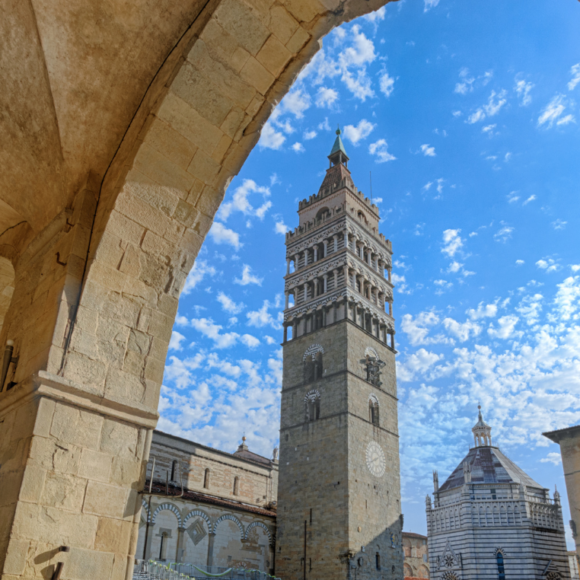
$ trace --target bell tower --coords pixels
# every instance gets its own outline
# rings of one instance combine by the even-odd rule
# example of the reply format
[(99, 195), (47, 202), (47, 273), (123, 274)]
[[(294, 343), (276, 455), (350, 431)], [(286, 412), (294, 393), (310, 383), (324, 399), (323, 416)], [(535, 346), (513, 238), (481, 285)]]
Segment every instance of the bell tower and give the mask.
[(284, 321), (283, 374), (277, 526), (276, 575), (286, 580), (394, 580), (403, 578), (396, 378), (391, 273), (392, 243), (379, 233), (379, 209), (355, 187), (348, 166), (349, 159), (338, 131), (329, 158), (330, 163), (318, 193), (299, 203), (299, 226), (286, 234), (287, 260)]

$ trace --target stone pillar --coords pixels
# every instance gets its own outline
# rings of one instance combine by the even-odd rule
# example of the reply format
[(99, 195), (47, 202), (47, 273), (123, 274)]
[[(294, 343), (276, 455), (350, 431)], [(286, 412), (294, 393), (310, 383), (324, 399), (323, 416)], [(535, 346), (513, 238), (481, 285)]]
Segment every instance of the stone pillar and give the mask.
[(303, 253), (304, 259), (304, 266), (305, 268), (308, 264), (308, 249), (305, 249)]
[(288, 258), (286, 259), (287, 263), (287, 269), (286, 274), (287, 276), (290, 272), (290, 262), (291, 262), (290, 258)]
[(328, 290), (328, 276), (329, 275), (325, 274), (323, 276), (323, 293), (326, 293)]
[(338, 248), (338, 237), (339, 236), (335, 235), (333, 237), (333, 251), (336, 252), (337, 252)]
[[(388, 276), (388, 281), (391, 282), (392, 282), (391, 277), (391, 272), (392, 274), (391, 270), (392, 270), (391, 268), (387, 268)], [(383, 277), (384, 275), (384, 270), (383, 272)]]
[(322, 257), (327, 257), (328, 255), (328, 240), (324, 239), (326, 240), (323, 240), (323, 244), (324, 256)]
[(349, 273), (349, 269), (348, 265), (345, 265), (344, 267), (344, 271), (345, 285), (347, 288), (350, 287)]
[(392, 318), (393, 314), (393, 303), (390, 301), (388, 302), (389, 306), (389, 314)]
[[(208, 535), (208, 543), (207, 562), (207, 566), (209, 567), (213, 566), (213, 555), (215, 538), (216, 534), (214, 532), (210, 532)], [(211, 574), (211, 569), (210, 572)]]
[(333, 270), (334, 289), (335, 291), (338, 287), (338, 270)]
[(287, 310), (289, 306), (289, 292), (287, 291), (285, 291), (285, 309)]
[(308, 283), (305, 283), (304, 286), (304, 301), (305, 303), (308, 299)]
[(317, 262), (318, 260), (318, 247), (315, 245), (313, 248), (313, 262)]
[(296, 272), (299, 268), (299, 260), (300, 258), (299, 254), (296, 254), (294, 257), (294, 269)]
[(296, 318), (294, 318), (292, 322), (292, 339), (293, 341), (296, 337), (297, 339), (297, 327), (298, 327)]
[(175, 561), (179, 563), (183, 561), (184, 550), (183, 546), (184, 540), (184, 536), (185, 528), (181, 527), (178, 527), (177, 546), (176, 553), (176, 557)]

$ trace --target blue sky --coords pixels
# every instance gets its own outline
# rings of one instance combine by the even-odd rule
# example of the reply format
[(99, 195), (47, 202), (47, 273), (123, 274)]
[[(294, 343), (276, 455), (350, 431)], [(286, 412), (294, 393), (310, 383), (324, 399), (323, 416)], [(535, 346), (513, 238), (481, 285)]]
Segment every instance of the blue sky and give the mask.
[[(285, 231), (296, 226), (298, 201), (316, 192), (323, 178), (336, 127), (340, 123), (355, 183), (367, 196), (371, 190), (382, 215), (381, 231), (393, 242), (397, 337), (403, 507), (406, 530), (425, 533), (424, 497), (432, 490), (432, 469), (437, 469), (443, 482), (468, 450), (479, 401), (501, 449), (546, 488), (565, 490), (558, 447), (541, 436), (541, 432), (580, 423), (580, 296), (578, 131), (580, 90), (580, 5), (573, 1), (462, 2), (458, 0), (403, 0), (334, 30), (323, 40), (323, 47), (275, 111), (239, 175), (232, 182), (183, 292), (166, 366), (159, 429), (233, 452), (245, 432), (250, 448), (269, 457), (278, 440), (281, 367), (281, 324), (285, 267)], [(564, 521), (570, 520), (565, 494)]]

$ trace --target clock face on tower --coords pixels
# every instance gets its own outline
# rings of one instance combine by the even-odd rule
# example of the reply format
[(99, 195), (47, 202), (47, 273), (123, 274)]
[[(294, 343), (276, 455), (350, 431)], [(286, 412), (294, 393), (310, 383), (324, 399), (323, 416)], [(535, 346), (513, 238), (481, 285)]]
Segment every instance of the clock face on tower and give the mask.
[(369, 470), (375, 477), (381, 477), (385, 471), (386, 462), (383, 450), (378, 443), (372, 441), (367, 445), (366, 456), (366, 462)]

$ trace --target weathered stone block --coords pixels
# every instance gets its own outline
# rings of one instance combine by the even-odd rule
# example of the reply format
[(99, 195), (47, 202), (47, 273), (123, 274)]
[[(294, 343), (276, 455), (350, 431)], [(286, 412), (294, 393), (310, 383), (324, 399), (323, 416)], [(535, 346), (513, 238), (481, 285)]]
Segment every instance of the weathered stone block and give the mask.
[(111, 455), (90, 449), (83, 449), (82, 451), (78, 474), (81, 477), (92, 480), (105, 482), (109, 482), (111, 471), (113, 458)]
[(286, 45), (287, 49), (292, 53), (297, 54), (302, 48), (311, 38), (310, 34), (303, 28), (299, 27), (291, 38)]
[(44, 485), (46, 470), (33, 465), (28, 465), (25, 469), (23, 475), (22, 483), (20, 491), (19, 500), (38, 503), (40, 500)]
[(59, 403), (56, 406), (50, 433), (55, 440), (62, 443), (72, 444), (91, 449), (98, 449), (104, 420), (102, 416), (67, 405)]
[(102, 394), (104, 385), (106, 371), (106, 367), (104, 363), (100, 361), (92, 359), (82, 354), (72, 351), (67, 354), (65, 370), (65, 377), (83, 386), (87, 390), (95, 394)]
[(47, 472), (41, 498), (41, 505), (49, 507), (53, 507), (69, 511), (80, 512), (83, 503), (85, 490), (87, 481), (74, 475)]
[(271, 35), (255, 58), (274, 76), (278, 76), (283, 69), (293, 56), (274, 35)]
[(100, 451), (107, 453), (116, 457), (122, 457), (130, 459), (134, 459), (137, 455), (138, 429), (132, 426), (110, 419), (105, 419), (101, 440)]
[(206, 184), (211, 184), (218, 173), (220, 169), (220, 165), (200, 149), (195, 155), (188, 169), (188, 171)]
[(100, 551), (109, 552), (115, 552), (121, 554), (128, 553), (132, 527), (132, 523), (121, 520), (101, 517), (99, 520), (95, 542), (95, 549)]
[(158, 118), (155, 118), (148, 131), (145, 140), (154, 149), (173, 161), (179, 167), (185, 170), (191, 161), (198, 147), (175, 130), (169, 124)]
[(64, 573), (63, 580), (94, 580), (104, 578), (110, 578), (113, 566), (114, 554), (104, 552), (88, 550), (82, 550), (77, 548), (72, 550), (67, 561), (67, 566), (63, 569)]
[(138, 224), (133, 220), (129, 218), (114, 209), (110, 215), (107, 225), (107, 229), (113, 233), (123, 238), (125, 242), (131, 243), (137, 246), (140, 244), (144, 231), (144, 227)]
[(7, 575), (13, 574), (16, 577), (21, 577), (24, 572), (30, 543), (30, 541), (13, 538), (9, 544), (6, 554), (6, 558), (4, 562), (3, 573)]
[(269, 28), (284, 45), (288, 42), (299, 26), (298, 22), (295, 19), (282, 5), (276, 4), (270, 9), (270, 17)]
[(87, 486), (83, 509), (84, 514), (93, 514), (121, 519), (125, 517), (128, 497), (128, 491), (123, 488), (93, 481), (89, 481)]
[(250, 57), (240, 72), (241, 77), (253, 86), (264, 96), (274, 81), (274, 76), (261, 64), (255, 59), (255, 58)]

